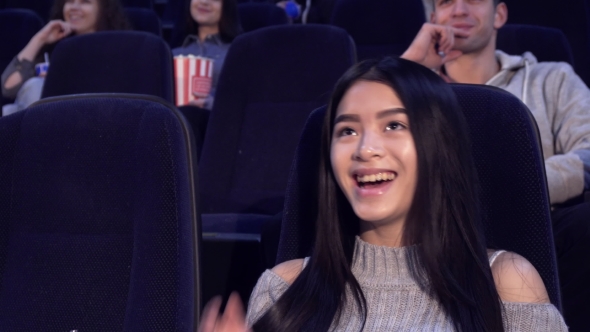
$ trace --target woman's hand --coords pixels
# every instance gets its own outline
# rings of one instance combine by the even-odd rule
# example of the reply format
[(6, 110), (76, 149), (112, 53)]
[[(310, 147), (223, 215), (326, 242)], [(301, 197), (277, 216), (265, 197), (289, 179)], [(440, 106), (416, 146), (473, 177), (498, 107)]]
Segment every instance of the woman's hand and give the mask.
[(38, 41), (44, 45), (54, 43), (62, 39), (72, 33), (72, 29), (70, 24), (64, 21), (60, 20), (52, 20), (45, 25), (35, 36)]
[(245, 319), (243, 306), (239, 296), (235, 291), (229, 297), (223, 316), (218, 313), (222, 302), (221, 297), (216, 297), (213, 299), (205, 306), (198, 329), (198, 332), (252, 332), (252, 330), (248, 328)]
[(189, 101), (189, 105), (196, 106), (202, 108), (204, 108), (206, 100), (206, 98), (202, 98), (200, 97), (193, 100)]
[(410, 46), (401, 57), (402, 58), (416, 62), (426, 67), (438, 71), (447, 62), (454, 60), (463, 54), (458, 50), (454, 50), (455, 37), (467, 37), (466, 33), (462, 30), (447, 26), (425, 23), (415, 38)]

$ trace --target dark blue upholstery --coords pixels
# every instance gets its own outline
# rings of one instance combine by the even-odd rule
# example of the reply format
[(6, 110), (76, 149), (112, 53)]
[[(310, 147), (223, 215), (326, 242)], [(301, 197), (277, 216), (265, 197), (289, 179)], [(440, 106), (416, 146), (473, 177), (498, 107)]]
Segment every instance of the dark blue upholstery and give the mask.
[(153, 0), (121, 0), (121, 3), (126, 7), (143, 8), (152, 10), (153, 6)]
[(521, 24), (507, 24), (498, 31), (496, 48), (512, 55), (520, 55), (527, 51), (532, 52), (539, 61), (567, 62), (574, 67), (574, 60), (571, 48), (567, 39), (561, 30), (553, 28)]
[[(312, 25), (298, 26), (285, 25), (264, 28), (239, 36), (233, 43), (228, 53), (220, 76), (215, 103), (210, 116), (200, 163), (201, 192), (201, 206), (203, 213), (214, 214), (230, 213), (274, 215), (282, 209), (289, 167), (303, 126), (311, 110), (325, 103), (337, 79), (355, 62), (354, 45), (344, 30), (330, 26)], [(211, 224), (203, 216), (204, 230)]]
[(4, 331), (187, 331), (194, 332), (200, 304), (198, 270), (199, 225), (195, 203), (196, 172), (190, 131), (174, 108), (153, 100), (116, 95), (102, 96), (88, 95), (46, 99), (23, 111), (0, 119), (0, 329)]
[(125, 8), (125, 13), (134, 30), (139, 31), (149, 32), (154, 34), (158, 36), (162, 36), (162, 28), (160, 20), (156, 13), (153, 10), (144, 8)]
[[(0, 70), (4, 70), (10, 62), (27, 44), (30, 40), (43, 26), (43, 22), (39, 16), (33, 11), (22, 9), (6, 9), (0, 11), (0, 38), (2, 46), (0, 48)], [(0, 107), (10, 101), (0, 96)]]
[[(552, 303), (559, 308), (561, 303), (546, 180), (541, 148), (536, 124), (530, 112), (517, 98), (505, 91), (491, 87), (467, 85), (454, 85), (453, 88), (464, 111), (470, 130), (475, 162), (480, 182), (483, 219), (487, 239), (490, 245), (518, 253), (525, 257), (537, 268), (543, 279)], [(316, 184), (321, 128), (326, 107), (313, 111), (307, 122), (294, 159), (286, 193), (277, 263), (296, 258), (307, 256), (313, 242), (316, 205)]]
[(54, 0), (6, 0), (5, 8), (13, 8), (28, 9), (33, 11), (44, 21), (48, 21), (49, 19), (51, 7), (52, 7)]
[(171, 48), (182, 47), (182, 43), (188, 34), (187, 27), (188, 23), (187, 21), (189, 16), (189, 5), (191, 0), (168, 0), (162, 18), (162, 23), (166, 28), (170, 30), (170, 38), (169, 43)]
[(252, 2), (248, 3), (243, 3), (238, 5), (238, 9), (240, 21), (243, 31), (246, 32), (269, 26), (287, 24), (289, 23), (287, 15), (283, 9), (271, 3), (259, 3)]
[(425, 21), (425, 13), (422, 1), (415, 0), (340, 0), (335, 3), (333, 11), (332, 24), (345, 29), (351, 36), (356, 43), (359, 61), (370, 58), (377, 58), (388, 55), (401, 55), (411, 43)]
[(105, 92), (145, 94), (160, 97), (169, 102), (173, 102), (173, 67), (171, 51), (165, 42), (160, 38), (149, 33), (136, 31), (107, 31), (74, 37), (62, 40), (55, 48), (51, 55), (51, 64), (45, 82), (42, 98), (71, 94), (88, 93), (101, 93)]
[(576, 73), (585, 81), (587, 85), (590, 85), (590, 63), (588, 60), (590, 57), (590, 3), (586, 0), (572, 0), (568, 1), (566, 6), (559, 2), (550, 0), (504, 0), (508, 8), (508, 23), (527, 24), (557, 28), (561, 30), (566, 36), (572, 48), (574, 59)]

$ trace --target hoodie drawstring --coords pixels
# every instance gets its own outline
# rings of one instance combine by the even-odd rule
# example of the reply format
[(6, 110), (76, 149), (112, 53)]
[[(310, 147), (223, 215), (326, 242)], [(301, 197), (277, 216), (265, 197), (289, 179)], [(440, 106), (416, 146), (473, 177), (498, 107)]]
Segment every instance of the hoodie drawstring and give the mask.
[(529, 68), (529, 64), (528, 59), (524, 58), (524, 64), (525, 70), (523, 83), (522, 96), (521, 100), (526, 106), (527, 102), (528, 84), (528, 83), (530, 72)]

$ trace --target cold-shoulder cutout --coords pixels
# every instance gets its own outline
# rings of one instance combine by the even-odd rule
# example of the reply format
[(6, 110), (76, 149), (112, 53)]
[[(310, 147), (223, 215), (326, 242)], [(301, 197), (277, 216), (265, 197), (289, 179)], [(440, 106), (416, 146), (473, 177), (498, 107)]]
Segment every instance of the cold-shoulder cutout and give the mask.
[(498, 293), (503, 302), (537, 303), (549, 303), (549, 297), (543, 281), (538, 272), (532, 264), (522, 256), (512, 252), (504, 252), (497, 256), (491, 267), (494, 280)]
[(296, 259), (292, 260), (289, 260), (275, 266), (271, 271), (277, 275), (289, 284), (292, 284), (299, 275), (303, 268), (304, 259)]

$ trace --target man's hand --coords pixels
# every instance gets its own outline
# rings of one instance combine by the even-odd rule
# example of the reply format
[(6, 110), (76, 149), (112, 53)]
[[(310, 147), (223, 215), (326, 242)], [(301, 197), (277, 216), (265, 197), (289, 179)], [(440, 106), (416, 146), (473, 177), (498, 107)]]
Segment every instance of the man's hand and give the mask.
[(462, 52), (454, 49), (455, 37), (468, 37), (465, 31), (448, 26), (438, 25), (429, 23), (425, 23), (418, 33), (410, 46), (401, 57), (402, 58), (416, 62), (431, 69), (438, 71), (445, 63), (456, 59), (463, 54)]
[(230, 295), (223, 315), (218, 314), (222, 302), (221, 298), (217, 297), (213, 299), (205, 306), (199, 327), (198, 328), (198, 332), (252, 332), (248, 328), (245, 319), (244, 310), (239, 295), (235, 292)]

